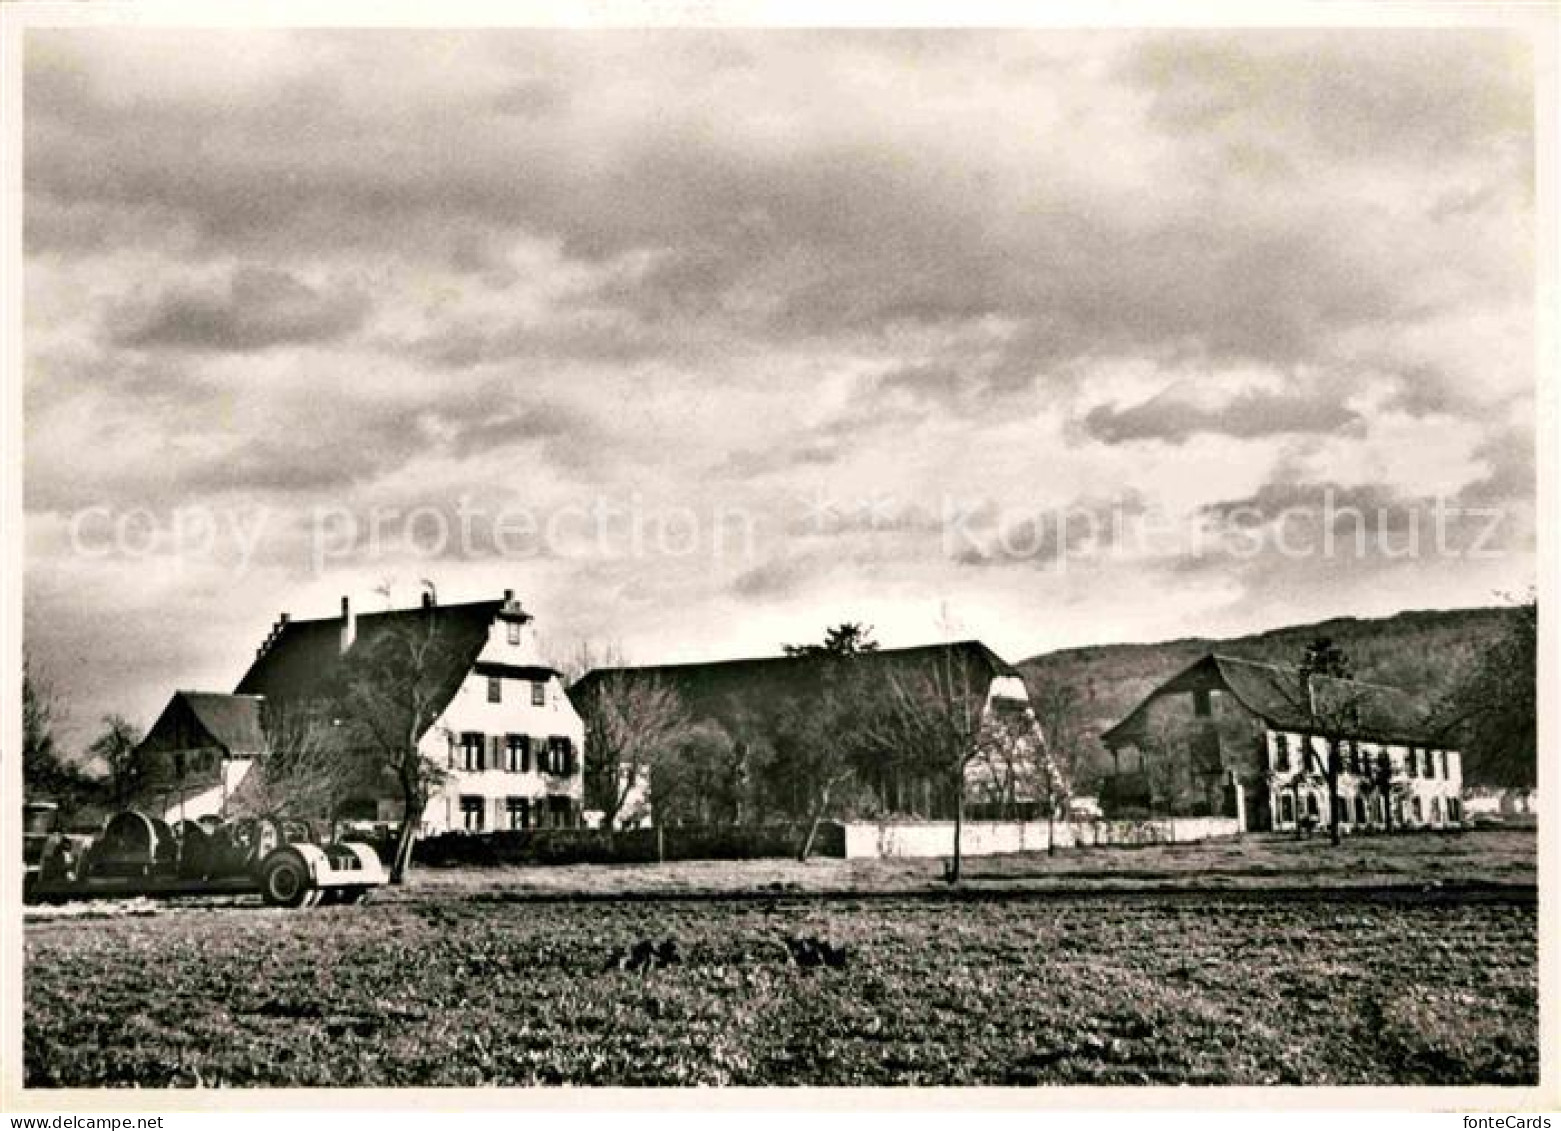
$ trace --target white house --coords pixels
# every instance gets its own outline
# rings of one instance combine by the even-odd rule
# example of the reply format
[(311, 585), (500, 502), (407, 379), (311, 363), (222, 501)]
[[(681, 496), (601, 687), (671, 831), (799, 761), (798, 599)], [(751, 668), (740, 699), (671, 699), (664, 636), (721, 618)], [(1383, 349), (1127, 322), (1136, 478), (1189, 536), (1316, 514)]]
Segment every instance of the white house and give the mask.
[[(317, 712), (339, 698), (352, 662), (405, 638), (427, 642), (419, 678), (429, 690), (437, 717), (418, 740), (422, 754), (445, 770), (446, 777), (424, 811), (422, 832), (570, 827), (580, 824), (583, 774), (583, 727), (564, 690), (558, 672), (540, 660), (532, 615), (506, 590), (502, 599), (444, 606), (427, 596), (418, 608), (356, 615), (344, 596), (338, 617), (306, 621), (281, 615), (233, 695), (178, 692), (139, 748), (146, 780), (141, 803), (167, 819), (239, 814), (254, 806), (264, 790), (250, 776), (265, 745), (271, 708), (301, 706)], [(360, 794), (344, 807), (344, 815), (399, 820), (401, 801), (388, 774), (381, 781), (364, 780)]]
[(1240, 816), (1246, 828), (1277, 830), (1330, 826), (1328, 777), (1336, 779), (1341, 828), (1458, 826), (1464, 820), (1462, 759), (1445, 736), (1426, 723), (1414, 699), (1401, 689), (1211, 653), (1154, 689), (1121, 721), (1101, 736), (1114, 761), (1101, 795), (1108, 815), (1134, 809)]

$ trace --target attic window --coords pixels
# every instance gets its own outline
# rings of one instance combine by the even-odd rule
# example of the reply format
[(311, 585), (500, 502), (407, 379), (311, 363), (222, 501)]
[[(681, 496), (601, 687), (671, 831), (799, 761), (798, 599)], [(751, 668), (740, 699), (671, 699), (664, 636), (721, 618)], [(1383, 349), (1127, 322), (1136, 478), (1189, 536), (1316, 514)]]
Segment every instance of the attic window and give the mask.
[(519, 622), (512, 620), (507, 623), (507, 637), (509, 645), (519, 645), (521, 642), (521, 626)]
[(487, 700), (491, 703), (499, 703), (502, 699), (502, 682), (499, 676), (489, 676), (487, 680)]
[(531, 686), (531, 701), (533, 706), (542, 706), (546, 704), (546, 685), (544, 681), (540, 680), (533, 680)]
[(1193, 691), (1193, 698), (1194, 712), (1197, 717), (1204, 718), (1209, 717), (1211, 713), (1210, 694), (1208, 689), (1200, 688)]

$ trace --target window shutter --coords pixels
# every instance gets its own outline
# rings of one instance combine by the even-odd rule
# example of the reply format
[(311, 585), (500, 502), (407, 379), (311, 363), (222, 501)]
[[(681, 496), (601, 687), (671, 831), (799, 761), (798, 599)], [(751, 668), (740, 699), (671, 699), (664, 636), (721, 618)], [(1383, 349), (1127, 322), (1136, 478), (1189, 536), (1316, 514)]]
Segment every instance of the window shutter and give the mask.
[(448, 767), (452, 769), (456, 768), (457, 764), (457, 749), (458, 745), (456, 733), (452, 732), (447, 733), (448, 747)]

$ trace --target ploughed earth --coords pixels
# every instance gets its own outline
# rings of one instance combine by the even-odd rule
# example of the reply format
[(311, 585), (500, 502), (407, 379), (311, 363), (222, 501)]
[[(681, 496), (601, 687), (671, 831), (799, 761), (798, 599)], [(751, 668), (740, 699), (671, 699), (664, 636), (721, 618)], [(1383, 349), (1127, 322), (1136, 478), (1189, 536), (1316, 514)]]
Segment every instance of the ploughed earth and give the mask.
[(1534, 1084), (1538, 1070), (1537, 960), (1533, 833), (1508, 831), (1364, 838), (1339, 848), (1272, 839), (972, 860), (968, 882), (949, 891), (939, 861), (828, 861), (427, 872), (363, 905), (286, 912), (231, 899), (30, 909), (26, 928), (25, 1075), (28, 1086), (1159, 1084)]

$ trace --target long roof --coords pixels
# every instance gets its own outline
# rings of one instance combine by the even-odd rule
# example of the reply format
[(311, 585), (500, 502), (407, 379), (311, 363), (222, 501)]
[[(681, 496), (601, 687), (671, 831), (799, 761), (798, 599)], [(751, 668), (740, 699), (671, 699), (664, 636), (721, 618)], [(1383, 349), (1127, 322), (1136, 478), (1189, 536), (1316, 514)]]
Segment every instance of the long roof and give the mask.
[(1148, 707), (1161, 697), (1213, 685), (1221, 686), (1249, 711), (1275, 728), (1299, 731), (1330, 729), (1344, 737), (1368, 740), (1436, 744), (1446, 739), (1430, 726), (1421, 707), (1409, 693), (1400, 688), (1325, 675), (1313, 675), (1310, 680), (1315, 709), (1309, 709), (1302, 692), (1301, 669), (1210, 652), (1153, 690), (1118, 723), (1101, 734), (1107, 745), (1139, 737)]
[[(662, 681), (677, 691), (686, 709), (698, 716), (726, 719), (748, 706), (815, 694), (821, 674), (839, 657), (826, 654), (751, 658), (709, 662), (596, 669), (586, 674), (568, 690), (577, 705), (609, 677)], [(860, 652), (850, 658), (860, 671), (886, 679), (935, 670), (933, 664), (963, 664), (967, 671), (988, 683), (997, 676), (1019, 676), (1019, 671), (977, 639), (950, 643)]]
[(260, 695), (272, 700), (303, 701), (330, 698), (343, 692), (347, 664), (368, 654), (399, 632), (421, 632), (431, 622), (438, 641), (430, 653), (430, 679), (437, 714), (448, 705), (485, 646), (492, 623), (506, 605), (501, 599), (359, 614), (355, 618), (354, 641), (346, 653), (341, 652), (342, 617), (287, 621), (238, 683), (235, 694)]

